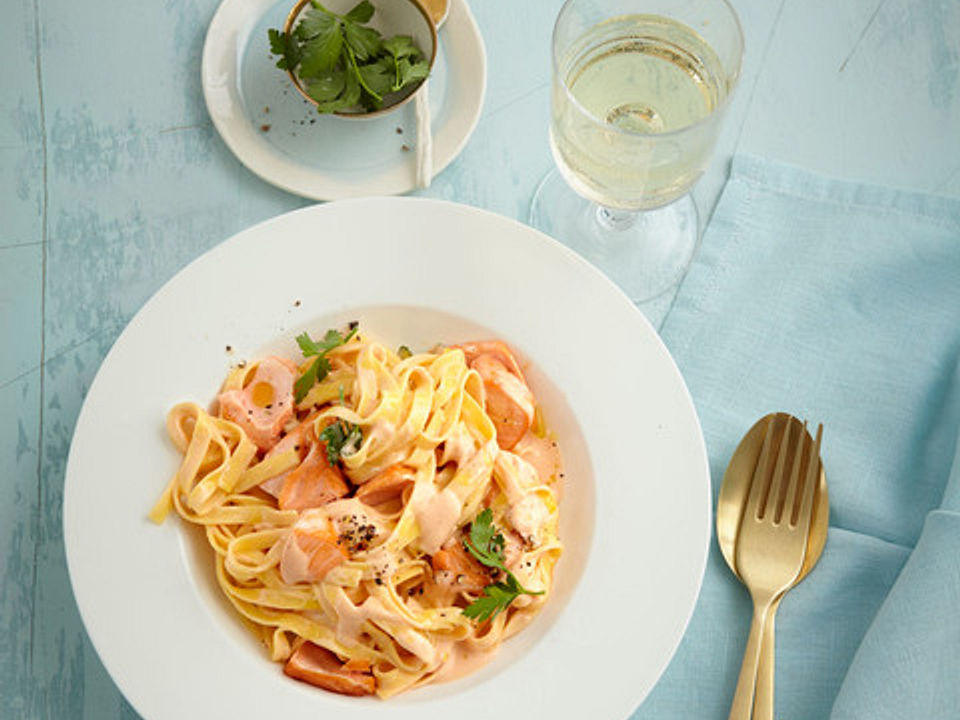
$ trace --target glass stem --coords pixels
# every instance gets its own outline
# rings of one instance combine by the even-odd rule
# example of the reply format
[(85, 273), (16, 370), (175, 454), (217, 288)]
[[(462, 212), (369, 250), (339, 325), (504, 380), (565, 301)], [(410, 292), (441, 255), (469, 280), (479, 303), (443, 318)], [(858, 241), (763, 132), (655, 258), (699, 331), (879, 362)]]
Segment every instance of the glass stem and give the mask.
[(596, 209), (596, 218), (599, 224), (606, 230), (616, 232), (624, 231), (632, 227), (636, 221), (637, 213), (632, 211), (614, 209), (600, 205)]

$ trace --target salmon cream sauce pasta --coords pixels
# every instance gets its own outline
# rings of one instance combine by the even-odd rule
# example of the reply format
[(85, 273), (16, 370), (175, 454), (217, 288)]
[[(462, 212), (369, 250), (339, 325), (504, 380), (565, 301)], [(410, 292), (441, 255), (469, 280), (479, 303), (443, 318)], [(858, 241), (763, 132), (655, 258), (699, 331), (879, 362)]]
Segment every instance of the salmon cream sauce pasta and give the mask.
[(502, 642), (525, 627), (549, 598), (555, 565), (563, 549), (558, 538), (559, 454), (513, 352), (501, 341), (471, 342), (419, 354), (389, 348), (353, 330), (345, 335), (333, 329), (317, 342), (306, 333), (297, 338), (305, 358), (298, 362), (271, 356), (232, 370), (210, 412), (189, 401), (173, 407), (166, 420), (170, 438), (184, 458), (149, 517), (160, 524), (172, 509), (186, 522), (200, 526), (214, 553), (216, 578), (223, 593), (288, 676), (336, 693), (386, 698), (414, 687), (461, 677), (489, 660)]

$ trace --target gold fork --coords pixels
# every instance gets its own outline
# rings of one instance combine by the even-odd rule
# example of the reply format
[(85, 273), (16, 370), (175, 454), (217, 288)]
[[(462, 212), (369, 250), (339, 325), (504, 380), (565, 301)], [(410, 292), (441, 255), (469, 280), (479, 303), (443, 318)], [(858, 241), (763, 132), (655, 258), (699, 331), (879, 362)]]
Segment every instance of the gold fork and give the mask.
[[(815, 441), (811, 443), (804, 428), (795, 443), (790, 442), (790, 424), (786, 429), (771, 470), (771, 448), (776, 424), (770, 419), (742, 518), (737, 541), (736, 562), (739, 572), (752, 597), (754, 608), (750, 631), (729, 720), (751, 720), (761, 642), (768, 612), (774, 600), (791, 587), (802, 569), (809, 535), (814, 493), (818, 477), (820, 444), (822, 436), (822, 424), (818, 428)], [(801, 465), (807, 468), (801, 479)]]

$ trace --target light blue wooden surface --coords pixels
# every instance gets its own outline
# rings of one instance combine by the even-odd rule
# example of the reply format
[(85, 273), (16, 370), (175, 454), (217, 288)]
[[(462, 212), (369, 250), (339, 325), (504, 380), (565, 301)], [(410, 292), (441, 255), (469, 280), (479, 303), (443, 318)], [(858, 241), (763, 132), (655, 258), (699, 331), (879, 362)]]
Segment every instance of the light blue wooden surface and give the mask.
[[(158, 287), (194, 257), (244, 227), (309, 202), (266, 185), (241, 166), (221, 142), (207, 116), (200, 90), (199, 62), (205, 30), (218, 0), (165, 0), (153, 3), (4, 0), (0, 37), (0, 445), (0, 718), (136, 718), (105, 672), (83, 631), (66, 572), (60, 520), (64, 467), (75, 420), (98, 365), (125, 324)], [(960, 2), (949, 0), (737, 0), (748, 44), (741, 85), (729, 113), (715, 162), (694, 193), (702, 214), (708, 216), (723, 185), (728, 157), (735, 151), (753, 152), (839, 177), (960, 196)], [(560, 0), (474, 0), (472, 5), (488, 49), (488, 95), (479, 126), (464, 152), (423, 195), (471, 204), (524, 220), (533, 189), (552, 165), (547, 147), (549, 36)], [(656, 325), (670, 308), (668, 297), (643, 309)], [(177, 338), (158, 338), (159, 347)]]

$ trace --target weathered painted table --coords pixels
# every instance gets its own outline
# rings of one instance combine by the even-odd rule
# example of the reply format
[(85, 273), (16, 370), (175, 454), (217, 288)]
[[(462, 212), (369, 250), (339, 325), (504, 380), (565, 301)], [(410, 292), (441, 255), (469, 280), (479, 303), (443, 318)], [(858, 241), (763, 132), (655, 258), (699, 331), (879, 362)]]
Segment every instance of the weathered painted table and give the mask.
[[(0, 436), (0, 718), (93, 718), (136, 717), (103, 669), (84, 632), (69, 586), (62, 543), (61, 504), (65, 463), (75, 420), (98, 365), (127, 321), (162, 283), (199, 253), (253, 223), (308, 203), (261, 182), (231, 155), (213, 128), (201, 98), (199, 65), (205, 30), (219, 0), (166, 0), (154, 3), (5, 0), (0, 28)], [(702, 215), (708, 216), (723, 185), (729, 156), (736, 151), (752, 152), (839, 177), (960, 196), (960, 2), (946, 0), (736, 0), (748, 41), (742, 83), (730, 110), (716, 161), (695, 192)], [(488, 93), (480, 124), (464, 152), (423, 195), (471, 204), (523, 220), (536, 182), (552, 167), (547, 142), (550, 31), (560, 0), (472, 0), (489, 56)], [(669, 310), (669, 297), (642, 309), (657, 325)]]

